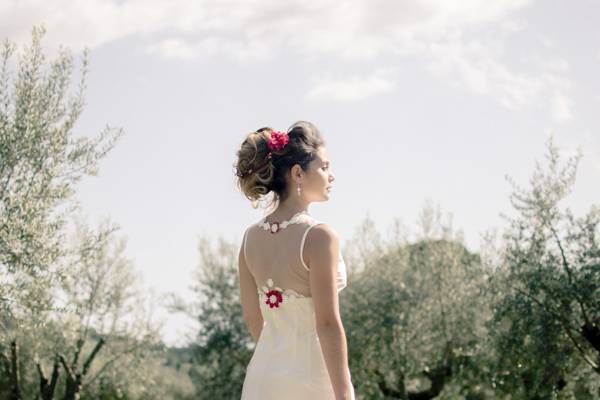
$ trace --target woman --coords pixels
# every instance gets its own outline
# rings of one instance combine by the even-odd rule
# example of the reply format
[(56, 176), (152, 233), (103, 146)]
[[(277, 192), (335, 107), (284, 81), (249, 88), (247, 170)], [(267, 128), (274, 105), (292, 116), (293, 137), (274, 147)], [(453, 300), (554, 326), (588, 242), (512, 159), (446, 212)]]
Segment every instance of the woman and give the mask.
[(354, 391), (348, 366), (346, 337), (340, 317), (338, 293), (346, 286), (346, 269), (340, 250), (338, 234), (328, 225), (314, 219), (308, 212), (309, 204), (315, 201), (327, 201), (334, 179), (324, 142), (317, 128), (309, 122), (298, 121), (286, 132), (277, 132), (267, 126), (247, 135), (237, 154), (236, 172), (240, 188), (255, 208), (260, 199), (273, 191), (274, 211), (246, 229), (239, 254), (240, 289), (244, 320), (257, 345), (248, 366), (242, 392), (242, 400), (329, 400), (354, 399)]

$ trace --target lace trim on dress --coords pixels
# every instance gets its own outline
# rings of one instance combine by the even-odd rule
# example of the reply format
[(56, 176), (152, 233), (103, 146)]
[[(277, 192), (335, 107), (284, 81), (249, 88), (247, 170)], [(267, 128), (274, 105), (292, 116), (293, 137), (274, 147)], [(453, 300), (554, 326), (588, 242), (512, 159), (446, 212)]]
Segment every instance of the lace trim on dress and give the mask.
[(277, 223), (270, 224), (265, 218), (258, 222), (258, 226), (265, 230), (275, 232), (285, 228), (289, 225), (297, 223), (307, 222), (309, 223), (315, 219), (305, 211), (300, 212), (295, 214), (288, 220), (281, 222), (281, 224)]
[(269, 277), (267, 280), (267, 286), (262, 286), (262, 291), (258, 289), (259, 297), (260, 299), (264, 299), (266, 304), (271, 308), (279, 307), (281, 303), (293, 302), (297, 299), (304, 298), (309, 298), (309, 296), (302, 295), (291, 289), (286, 289), (284, 290), (277, 286), (274, 286), (273, 280)]

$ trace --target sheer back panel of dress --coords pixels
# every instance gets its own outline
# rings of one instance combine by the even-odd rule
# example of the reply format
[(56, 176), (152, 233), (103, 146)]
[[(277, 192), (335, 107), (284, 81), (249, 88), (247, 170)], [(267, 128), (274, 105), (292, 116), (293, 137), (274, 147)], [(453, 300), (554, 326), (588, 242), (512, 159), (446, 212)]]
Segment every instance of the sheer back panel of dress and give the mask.
[(301, 257), (302, 250), (308, 230), (319, 222), (307, 220), (307, 221), (288, 225), (276, 233), (265, 230), (256, 223), (247, 229), (245, 236), (244, 248), (246, 263), (257, 284), (258, 289), (265, 287), (270, 290), (273, 286), (277, 286), (285, 293), (289, 293), (298, 297), (310, 297), (309, 268)]

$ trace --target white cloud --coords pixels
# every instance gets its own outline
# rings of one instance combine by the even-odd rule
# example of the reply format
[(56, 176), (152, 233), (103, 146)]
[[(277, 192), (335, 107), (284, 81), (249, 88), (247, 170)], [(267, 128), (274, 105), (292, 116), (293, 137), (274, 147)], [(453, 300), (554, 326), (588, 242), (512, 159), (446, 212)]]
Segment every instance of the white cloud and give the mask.
[(478, 94), (489, 94), (494, 96), (505, 106), (511, 108), (518, 108), (530, 103), (538, 89), (535, 80), (528, 76), (515, 73), (509, 70), (507, 66), (500, 61), (499, 56), (488, 43), (484, 44), (475, 39), (468, 41), (454, 39), (449, 41), (431, 44), (425, 56), (428, 60), (428, 67), (435, 75)]
[(186, 40), (175, 38), (162, 40), (147, 47), (147, 51), (151, 54), (156, 54), (168, 59), (188, 60), (223, 55), (241, 62), (263, 60), (268, 60), (272, 54), (272, 48), (259, 41), (238, 41), (224, 40), (218, 37), (208, 37), (198, 40)]
[(441, 38), (451, 29), (462, 28), (493, 21), (528, 4), (530, 0), (412, 0), (400, 2), (389, 0), (358, 0), (343, 2), (332, 0), (211, 0), (200, 2), (193, 0), (175, 0), (167, 2), (160, 0), (89, 0), (78, 2), (66, 0), (11, 0), (0, 3), (0, 33), (13, 39), (27, 38), (32, 24), (45, 23), (52, 41), (71, 46), (87, 45), (93, 47), (128, 35), (172, 32), (198, 35), (199, 38), (218, 37), (224, 41), (238, 42), (259, 40), (271, 46), (284, 44), (302, 51), (320, 51), (358, 57), (368, 57), (396, 46), (403, 37)]
[[(522, 72), (511, 66), (503, 50), (506, 39), (526, 29), (525, 24), (509, 17), (530, 4), (533, 0), (410, 0), (400, 2), (392, 0), (357, 0), (341, 2), (334, 0), (178, 0), (89, 0), (78, 2), (67, 0), (13, 0), (0, 3), (0, 34), (20, 42), (27, 41), (32, 24), (44, 23), (48, 31), (47, 40), (51, 45), (58, 44), (79, 48), (85, 45), (93, 47), (131, 35), (137, 35), (146, 41), (147, 52), (166, 58), (184, 60), (223, 55), (239, 61), (269, 62), (279, 48), (298, 53), (308, 62), (322, 55), (337, 58), (341, 64), (356, 61), (375, 63), (380, 69), (382, 56), (386, 57), (388, 69), (406, 57), (416, 58), (424, 62), (436, 76), (475, 93), (494, 97), (503, 105), (510, 108), (521, 108), (544, 102), (551, 110), (557, 121), (567, 121), (571, 116), (566, 77), (568, 65), (549, 59), (535, 71)], [(394, 80), (382, 76), (380, 72), (369, 77), (323, 78), (308, 93), (308, 98), (350, 100), (388, 91), (394, 87)]]
[(29, 41), (29, 34), (33, 25), (44, 25), (47, 29), (47, 41), (52, 45), (62, 44), (78, 50), (86, 46), (93, 48), (99, 45), (133, 34), (142, 34), (154, 32), (169, 27), (168, 21), (170, 8), (168, 3), (156, 1), (147, 3), (137, 0), (122, 2), (95, 0), (78, 1), (58, 0), (44, 1), (38, 0), (10, 1), (0, 2), (0, 35), (21, 43)]
[(315, 85), (307, 95), (307, 99), (315, 101), (329, 100), (344, 101), (353, 101), (362, 99), (376, 94), (390, 92), (396, 86), (396, 80), (391, 70), (380, 69), (368, 76), (359, 76), (355, 75), (350, 77), (344, 78), (321, 77), (316, 79), (317, 81)]
[(572, 119), (571, 104), (571, 100), (565, 95), (561, 93), (556, 93), (552, 98), (552, 116), (556, 122), (564, 122)]
[(566, 60), (557, 58), (558, 59), (550, 60), (546, 60), (547, 67), (548, 69), (553, 70), (557, 72), (565, 72), (569, 70), (569, 64)]
[(534, 72), (518, 72), (510, 68), (503, 59), (502, 44), (490, 39), (485, 42), (474, 39), (467, 40), (454, 37), (442, 42), (430, 43), (428, 51), (422, 52), (427, 61), (428, 68), (432, 73), (456, 86), (461, 86), (473, 93), (492, 96), (508, 109), (520, 109), (539, 104), (547, 104), (551, 109), (551, 115), (556, 122), (564, 122), (571, 119), (571, 100), (568, 94), (572, 84), (566, 76), (569, 66), (566, 60), (558, 58), (542, 58), (536, 54), (531, 54), (526, 57), (529, 66)]
[(167, 39), (159, 42), (148, 47), (148, 51), (153, 54), (159, 54), (166, 58), (181, 59), (191, 59), (196, 58), (197, 53), (195, 48), (188, 43), (184, 41), (177, 39)]

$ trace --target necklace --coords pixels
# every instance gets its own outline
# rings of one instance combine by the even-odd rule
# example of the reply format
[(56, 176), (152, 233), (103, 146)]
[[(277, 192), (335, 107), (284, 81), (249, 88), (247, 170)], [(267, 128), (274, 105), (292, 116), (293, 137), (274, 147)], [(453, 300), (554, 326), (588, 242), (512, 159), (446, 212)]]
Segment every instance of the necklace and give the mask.
[(258, 225), (265, 230), (269, 230), (273, 234), (278, 232), (282, 229), (286, 228), (290, 224), (298, 223), (306, 221), (312, 218), (306, 210), (299, 212), (295, 214), (288, 220), (280, 222), (276, 221), (269, 223), (266, 218), (260, 221)]

